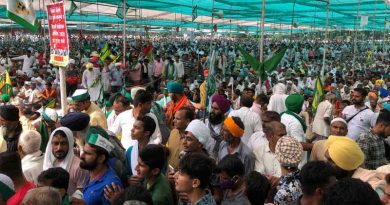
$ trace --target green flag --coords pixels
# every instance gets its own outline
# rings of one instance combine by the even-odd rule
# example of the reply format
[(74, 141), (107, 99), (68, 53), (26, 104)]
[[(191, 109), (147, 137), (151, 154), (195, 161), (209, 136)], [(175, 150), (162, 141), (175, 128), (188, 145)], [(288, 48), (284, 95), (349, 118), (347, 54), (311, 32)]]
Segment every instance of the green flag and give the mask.
[(38, 20), (36, 16), (35, 11), (33, 7), (33, 1), (31, 0), (8, 0), (7, 3), (7, 9), (6, 16), (18, 24), (26, 28), (35, 33), (38, 32), (39, 25)]
[(71, 5), (68, 15), (68, 17), (72, 16), (72, 15), (77, 8), (78, 8), (74, 1), (71, 1)]
[(38, 130), (41, 135), (42, 138), (41, 143), (40, 149), (43, 153), (44, 152), (46, 151), (46, 147), (49, 139), (48, 127), (46, 123), (42, 120), (41, 121), (39, 125), (39, 129)]
[(106, 42), (105, 45), (101, 51), (99, 59), (103, 64), (104, 61), (111, 53), (109, 46), (108, 42), (107, 44)]
[(241, 54), (256, 73), (257, 75), (261, 77), (262, 81), (264, 81), (267, 77), (267, 73), (271, 72), (275, 69), (282, 59), (287, 49), (287, 47), (283, 47), (276, 52), (273, 56), (263, 63), (259, 60), (251, 55), (241, 47), (237, 47)]
[(197, 6), (196, 4), (194, 8), (193, 6), (192, 13), (192, 22), (198, 17), (197, 12)]
[(5, 82), (2, 87), (1, 90), (3, 94), (6, 94), (10, 96), (10, 98), (13, 94), (13, 89), (11, 80), (8, 70), (6, 70), (6, 75)]
[(321, 101), (323, 98), (325, 94), (323, 85), (320, 77), (317, 77), (317, 80), (316, 80), (314, 92), (312, 106), (312, 110), (313, 114), (315, 114), (318, 106)]
[(124, 17), (124, 10), (122, 9), (125, 9), (125, 12), (126, 14), (129, 8), (129, 6), (126, 1), (126, 5), (124, 7), (123, 1), (120, 0), (118, 4), (116, 14), (119, 18), (123, 19)]

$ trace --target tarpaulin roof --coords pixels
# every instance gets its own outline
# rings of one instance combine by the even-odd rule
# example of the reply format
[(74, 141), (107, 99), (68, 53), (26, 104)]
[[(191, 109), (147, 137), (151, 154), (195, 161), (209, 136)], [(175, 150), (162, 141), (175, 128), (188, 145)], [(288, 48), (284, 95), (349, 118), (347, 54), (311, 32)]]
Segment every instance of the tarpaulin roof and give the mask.
[[(167, 28), (171, 27), (211, 29), (211, 21), (212, 9), (214, 6), (214, 11), (222, 11), (224, 16), (220, 19), (214, 17), (214, 23), (218, 24), (218, 30), (250, 31), (255, 32), (259, 30), (259, 20), (261, 16), (261, 12), (262, 0), (256, 0), (139, 0), (126, 0), (126, 4), (130, 6), (126, 16), (127, 25), (144, 26), (157, 26)], [(326, 22), (327, 0), (266, 0), (265, 19), (265, 26), (267, 31), (289, 31), (294, 21), (294, 31), (312, 31), (325, 28)], [(384, 0), (329, 0), (329, 28), (335, 30), (354, 29), (356, 25), (359, 29), (380, 31), (385, 29), (386, 22), (389, 10)], [(67, 17), (67, 21), (71, 24), (78, 24), (81, 22), (91, 24), (122, 24), (123, 20), (119, 18), (115, 15), (118, 4), (124, 1), (118, 0), (73, 0), (78, 7), (72, 15)], [(34, 0), (34, 4), (39, 18), (46, 18), (45, 10), (43, 5), (52, 2), (49, 0)], [(1, 1), (0, 4), (0, 19), (6, 19), (6, 2)], [(361, 16), (368, 16), (368, 23), (365, 27), (360, 27)], [(192, 23), (192, 13), (195, 6), (198, 17)], [(66, 8), (69, 12), (71, 1), (65, 0)]]

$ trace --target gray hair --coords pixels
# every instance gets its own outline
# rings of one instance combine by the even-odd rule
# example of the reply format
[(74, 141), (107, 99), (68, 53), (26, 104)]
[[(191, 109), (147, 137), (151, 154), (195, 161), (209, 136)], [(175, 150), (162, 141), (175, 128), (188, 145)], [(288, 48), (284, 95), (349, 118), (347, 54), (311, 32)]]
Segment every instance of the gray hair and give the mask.
[(40, 133), (34, 130), (28, 130), (22, 132), (19, 139), (19, 145), (21, 146), (23, 150), (26, 154), (30, 154), (35, 152), (39, 150), (41, 145), (41, 137)]
[(61, 205), (62, 201), (61, 195), (58, 189), (52, 187), (46, 186), (45, 187), (41, 187), (32, 189), (28, 191), (23, 200), (21, 204), (24, 205), (38, 205), (36, 204), (43, 205)]

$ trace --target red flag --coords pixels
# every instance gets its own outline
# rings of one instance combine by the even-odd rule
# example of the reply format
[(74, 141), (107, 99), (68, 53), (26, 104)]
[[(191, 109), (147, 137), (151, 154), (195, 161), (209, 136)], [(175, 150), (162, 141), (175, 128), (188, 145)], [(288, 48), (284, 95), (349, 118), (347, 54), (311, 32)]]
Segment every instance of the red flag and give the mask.
[(150, 58), (151, 60), (152, 53), (152, 49), (153, 47), (151, 43), (149, 43), (147, 47), (143, 50), (144, 55)]
[(178, 25), (176, 28), (176, 32), (179, 32), (180, 29)]
[(214, 32), (217, 32), (217, 25), (216, 23), (213, 27)]

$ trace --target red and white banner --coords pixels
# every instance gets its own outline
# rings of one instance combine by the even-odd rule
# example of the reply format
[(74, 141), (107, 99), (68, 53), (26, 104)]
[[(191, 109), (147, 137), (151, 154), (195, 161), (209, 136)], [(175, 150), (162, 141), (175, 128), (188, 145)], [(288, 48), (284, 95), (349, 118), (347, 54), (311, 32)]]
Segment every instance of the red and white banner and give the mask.
[(67, 66), (69, 58), (69, 49), (68, 36), (66, 24), (64, 5), (63, 2), (59, 2), (47, 5), (47, 11), (50, 40), (50, 63), (54, 65), (63, 67)]

